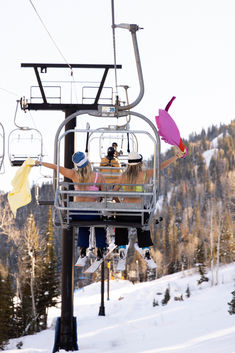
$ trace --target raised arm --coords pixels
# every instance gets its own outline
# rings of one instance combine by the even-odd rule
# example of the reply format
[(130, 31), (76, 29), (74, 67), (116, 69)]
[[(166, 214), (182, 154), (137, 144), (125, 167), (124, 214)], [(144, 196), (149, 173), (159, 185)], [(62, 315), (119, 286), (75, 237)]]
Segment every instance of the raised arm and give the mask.
[[(160, 169), (162, 170), (166, 168), (176, 161), (178, 158), (182, 158), (184, 156), (184, 152), (183, 152), (177, 147), (175, 147), (175, 155), (168, 159), (164, 161), (160, 164)], [(153, 175), (153, 169), (149, 169), (148, 171), (147, 169), (147, 174), (148, 178), (152, 177)]]
[[(74, 180), (73, 179), (75, 175), (75, 171), (71, 169), (65, 168), (60, 166), (59, 169), (60, 174), (61, 174), (66, 177), (72, 180)], [(57, 170), (57, 165), (55, 164), (44, 162), (37, 161), (36, 160), (35, 165), (41, 165), (45, 167), (50, 169)]]

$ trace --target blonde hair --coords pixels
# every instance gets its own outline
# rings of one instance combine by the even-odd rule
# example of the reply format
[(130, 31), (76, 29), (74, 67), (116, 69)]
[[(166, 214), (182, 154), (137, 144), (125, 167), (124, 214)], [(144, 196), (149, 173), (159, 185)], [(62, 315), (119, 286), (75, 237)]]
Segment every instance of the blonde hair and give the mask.
[(76, 170), (76, 173), (78, 178), (78, 182), (80, 183), (84, 183), (89, 182), (90, 177), (92, 172), (92, 170), (90, 162), (88, 162), (88, 165), (82, 168), (78, 168), (74, 170)]
[(141, 162), (135, 165), (128, 165), (127, 169), (126, 170), (123, 174), (126, 178), (128, 184), (135, 184), (138, 176), (141, 171), (142, 171), (142, 167), (143, 163)]

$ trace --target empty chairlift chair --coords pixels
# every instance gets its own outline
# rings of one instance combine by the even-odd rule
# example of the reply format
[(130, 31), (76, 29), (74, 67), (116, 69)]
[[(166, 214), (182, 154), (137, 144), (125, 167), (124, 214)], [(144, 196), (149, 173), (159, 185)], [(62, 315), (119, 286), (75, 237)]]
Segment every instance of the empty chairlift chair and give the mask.
[(42, 158), (43, 154), (43, 145), (42, 136), (40, 132), (36, 129), (32, 128), (16, 128), (9, 134), (8, 143), (8, 153), (10, 162), (12, 166), (21, 166), (27, 158), (31, 158), (37, 160)]

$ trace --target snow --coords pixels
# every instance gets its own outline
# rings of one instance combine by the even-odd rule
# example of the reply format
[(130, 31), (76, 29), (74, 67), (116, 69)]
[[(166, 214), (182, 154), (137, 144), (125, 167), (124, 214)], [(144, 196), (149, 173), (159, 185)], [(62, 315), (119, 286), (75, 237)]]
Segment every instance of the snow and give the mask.
[[(235, 353), (235, 315), (228, 315), (228, 303), (233, 298), (231, 293), (234, 289), (235, 269), (235, 263), (220, 268), (218, 285), (212, 287), (210, 281), (198, 285), (197, 280), (201, 277), (194, 269), (166, 276), (150, 282), (139, 283), (134, 285), (130, 281), (116, 280), (110, 281), (110, 300), (105, 302), (105, 316), (99, 316), (100, 298), (100, 283), (94, 283), (81, 290), (76, 290), (74, 296), (74, 312), (77, 317), (79, 351), (83, 353), (196, 353)], [(7, 350), (8, 353), (19, 353), (16, 345), (21, 339), (23, 343), (21, 353), (51, 353), (54, 342), (54, 328), (55, 318), (61, 315), (59, 308), (50, 308), (48, 323), (50, 328), (44, 331), (34, 335), (11, 340)], [(171, 298), (167, 305), (162, 306), (161, 302), (168, 287), (170, 288), (170, 294)], [(183, 301), (175, 301), (173, 297), (183, 295)], [(191, 297), (186, 298), (186, 290), (189, 285)], [(158, 300), (159, 306), (153, 306), (153, 299)], [(206, 276), (211, 277), (210, 272)], [(59, 351), (65, 353), (64, 349)]]
[[(160, 211), (162, 210), (163, 203), (164, 199), (164, 196), (162, 195), (160, 195), (157, 201), (157, 204), (156, 209)], [(167, 193), (167, 198), (169, 203), (171, 198), (172, 192), (173, 191), (170, 191)]]
[[(218, 146), (218, 140), (221, 138), (223, 138), (223, 133), (219, 134), (216, 138), (214, 138), (211, 143), (212, 148), (217, 148)], [(228, 132), (226, 132), (226, 135), (228, 135)]]
[[(207, 168), (209, 168), (210, 162), (211, 159), (214, 154), (217, 153), (218, 149), (218, 140), (222, 138), (223, 138), (224, 134), (222, 133), (215, 138), (211, 141), (211, 149), (206, 151), (202, 154), (206, 162), (206, 163)], [(226, 132), (225, 136), (226, 136), (230, 133)]]
[(212, 157), (218, 150), (217, 148), (213, 148), (213, 149), (208, 150), (204, 152), (202, 153), (204, 154), (202, 154), (205, 160), (207, 168), (209, 168), (210, 162), (210, 161)]

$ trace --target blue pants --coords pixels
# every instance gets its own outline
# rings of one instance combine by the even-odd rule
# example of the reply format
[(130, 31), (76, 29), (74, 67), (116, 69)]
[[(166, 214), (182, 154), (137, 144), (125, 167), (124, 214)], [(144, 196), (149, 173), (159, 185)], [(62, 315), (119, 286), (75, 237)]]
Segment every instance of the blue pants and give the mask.
[[(78, 234), (77, 246), (79, 247), (83, 247), (87, 248), (89, 247), (89, 243), (90, 227), (79, 227)], [(106, 228), (104, 227), (95, 227), (95, 231), (96, 245), (97, 248), (103, 248), (107, 247), (106, 234)], [(89, 215), (83, 214), (85, 215), (73, 215), (72, 218), (74, 220), (83, 221), (96, 220), (100, 220), (100, 216), (98, 215)]]

